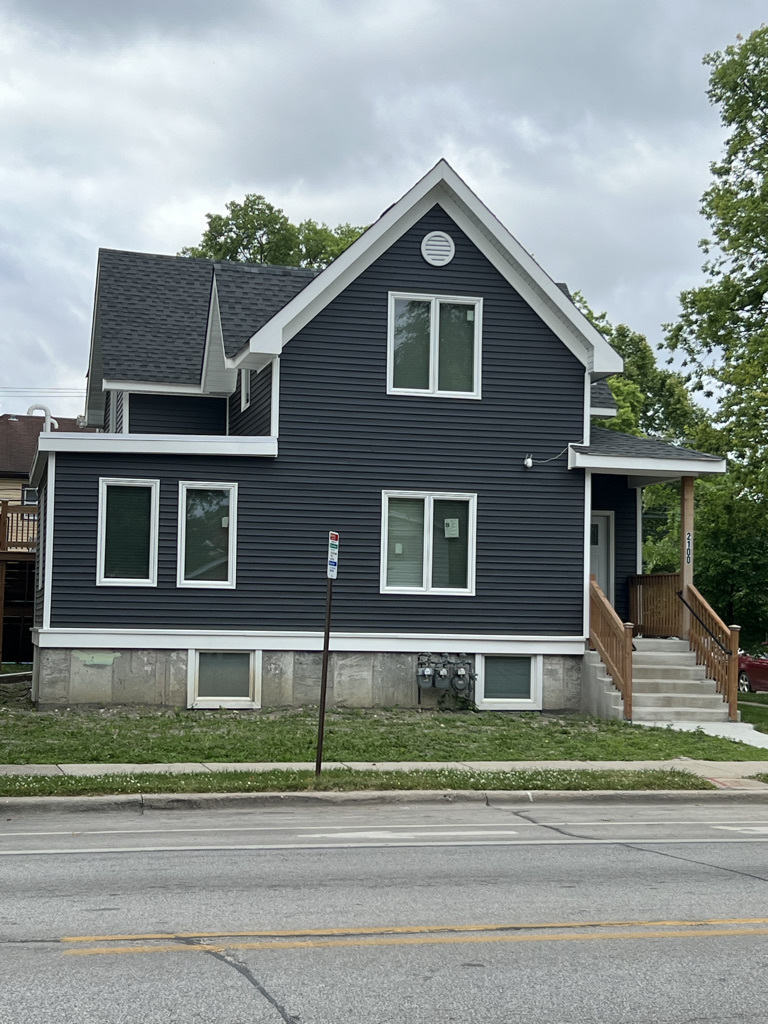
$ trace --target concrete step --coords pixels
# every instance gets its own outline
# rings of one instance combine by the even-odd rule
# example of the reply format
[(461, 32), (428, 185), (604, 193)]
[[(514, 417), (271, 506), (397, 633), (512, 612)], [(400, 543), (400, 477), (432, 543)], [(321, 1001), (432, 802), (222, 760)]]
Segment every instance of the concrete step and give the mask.
[(696, 665), (696, 661), (695, 654), (690, 651), (673, 651), (669, 652), (649, 651), (637, 651), (633, 653), (633, 664), (642, 665), (667, 665), (671, 667), (676, 666)]
[(676, 639), (663, 639), (635, 637), (634, 644), (637, 651), (659, 652), (663, 651), (678, 652), (689, 651), (689, 645), (686, 640)]
[(699, 709), (722, 710), (724, 706), (722, 699), (718, 694), (679, 694), (667, 692), (653, 693), (638, 693), (634, 691), (633, 696), (633, 707), (640, 709), (652, 708)]
[(704, 678), (696, 679), (657, 678), (640, 678), (633, 676), (633, 690), (634, 694), (643, 693), (652, 693), (667, 692), (681, 695), (692, 694), (717, 694), (715, 681)]
[(651, 709), (633, 709), (633, 722), (650, 722), (662, 725), (669, 722), (683, 721), (688, 722), (723, 722), (728, 721), (727, 708), (724, 704), (724, 711), (715, 711), (700, 709), (671, 709), (667, 708)]
[(704, 666), (694, 664), (690, 665), (668, 665), (639, 663), (633, 659), (633, 680), (658, 678), (662, 677), (677, 680), (704, 680), (706, 676), (706, 670)]

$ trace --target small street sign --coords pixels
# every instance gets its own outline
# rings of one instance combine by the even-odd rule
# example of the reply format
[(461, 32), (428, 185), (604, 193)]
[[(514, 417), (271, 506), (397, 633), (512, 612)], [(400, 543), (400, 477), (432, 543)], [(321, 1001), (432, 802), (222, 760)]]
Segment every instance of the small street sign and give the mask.
[(329, 579), (337, 579), (339, 544), (339, 534), (335, 532), (329, 532), (328, 556), (327, 573)]

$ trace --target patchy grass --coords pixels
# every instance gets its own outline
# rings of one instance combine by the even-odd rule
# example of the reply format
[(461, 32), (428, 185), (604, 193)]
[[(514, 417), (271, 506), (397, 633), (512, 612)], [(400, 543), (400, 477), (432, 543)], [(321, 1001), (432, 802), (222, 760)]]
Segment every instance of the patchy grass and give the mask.
[(273, 770), (258, 773), (250, 772), (112, 774), (92, 777), (64, 776), (0, 776), (0, 796), (69, 796), (155, 793), (241, 793), (343, 791), (376, 790), (478, 790), (482, 791), (571, 790), (699, 790), (717, 788), (707, 781), (679, 770), (559, 770), (547, 769), (512, 772), (478, 772), (455, 770), (397, 771), (361, 771), (329, 769), (316, 781), (313, 771)]
[(4, 663), (0, 663), (0, 674), (9, 674), (23, 672), (31, 672), (33, 666), (30, 664), (14, 663), (6, 662)]
[[(588, 760), (659, 760), (682, 756), (715, 760), (768, 760), (768, 751), (704, 734), (628, 725), (620, 721), (602, 721), (575, 714), (487, 713), (398, 710), (365, 711), (333, 709), (326, 716), (325, 761)], [(42, 712), (20, 708), (0, 708), (0, 764), (71, 763), (273, 762), (314, 762), (317, 725), (316, 708), (254, 713), (226, 711), (165, 711), (110, 708), (94, 711), (69, 710)]]
[[(743, 722), (752, 724), (756, 730), (764, 733), (768, 733), (768, 701), (760, 701), (759, 703), (766, 705), (758, 707), (740, 702), (738, 706)], [(759, 694), (761, 695), (750, 694), (748, 697), (750, 701), (755, 697), (762, 697), (767, 695)]]

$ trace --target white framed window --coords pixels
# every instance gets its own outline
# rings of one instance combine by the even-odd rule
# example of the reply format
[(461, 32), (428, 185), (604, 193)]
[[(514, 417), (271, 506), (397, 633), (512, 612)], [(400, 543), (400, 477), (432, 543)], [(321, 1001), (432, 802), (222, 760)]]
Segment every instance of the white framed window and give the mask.
[(193, 708), (259, 708), (261, 704), (261, 651), (205, 650), (189, 650), (188, 655), (188, 707)]
[(475, 705), (482, 710), (542, 710), (543, 655), (494, 655), (476, 655)]
[(385, 491), (382, 495), (381, 593), (424, 593), (454, 595), (475, 595), (476, 495), (442, 492)]
[(235, 589), (236, 583), (236, 540), (237, 484), (214, 482), (179, 482), (178, 556), (177, 561), (177, 586), (182, 587)]
[(22, 497), (21, 501), (22, 505), (38, 505), (38, 492), (37, 488), (24, 486), (26, 487), (22, 487)]
[(480, 399), (481, 395), (482, 299), (462, 296), (432, 296), (421, 294), (389, 293), (387, 393)]
[(99, 478), (98, 532), (97, 537), (97, 586), (157, 586), (159, 496), (159, 480), (127, 478)]
[(240, 408), (242, 412), (249, 407), (251, 402), (251, 370), (244, 368), (239, 371), (240, 375)]

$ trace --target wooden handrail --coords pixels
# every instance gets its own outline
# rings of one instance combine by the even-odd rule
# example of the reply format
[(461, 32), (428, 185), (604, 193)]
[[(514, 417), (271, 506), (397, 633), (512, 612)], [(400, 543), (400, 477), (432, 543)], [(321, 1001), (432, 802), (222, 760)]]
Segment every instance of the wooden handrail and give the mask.
[(34, 551), (37, 545), (38, 525), (38, 507), (34, 505), (28, 505), (14, 504), (8, 501), (0, 501), (0, 552), (15, 551)]
[(706, 667), (707, 677), (715, 681), (717, 690), (727, 704), (730, 721), (738, 721), (738, 658), (740, 627), (726, 625), (714, 611), (695, 586), (689, 584), (683, 595), (692, 611), (689, 640), (690, 649), (695, 652), (697, 663)]
[(631, 623), (624, 624), (597, 583), (596, 579), (593, 575), (590, 580), (590, 617), (589, 638), (605, 665), (623, 699), (624, 717), (629, 721), (632, 717), (632, 640), (634, 628)]

